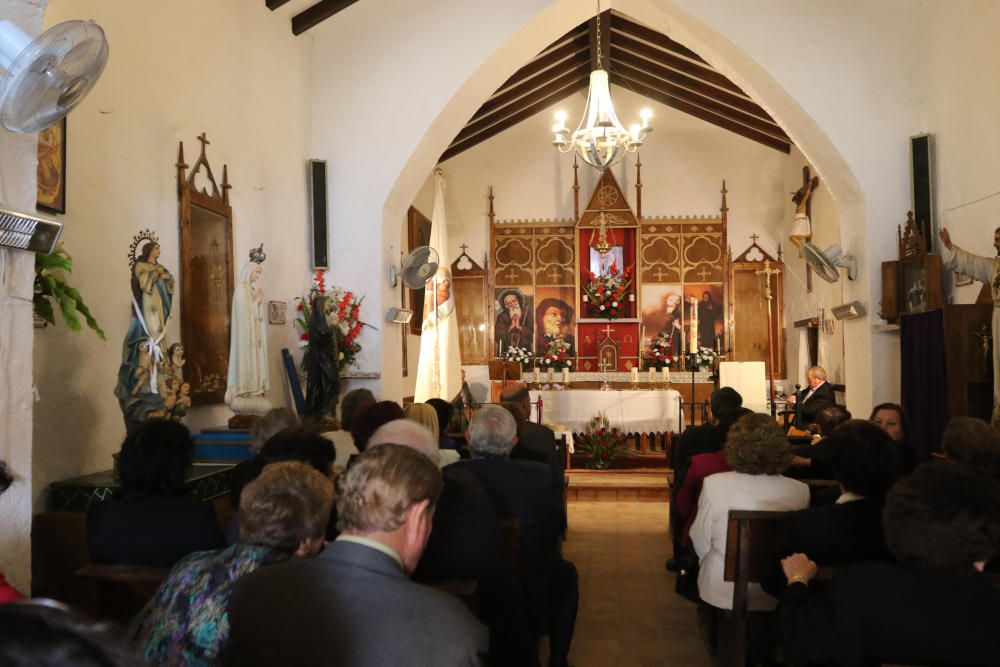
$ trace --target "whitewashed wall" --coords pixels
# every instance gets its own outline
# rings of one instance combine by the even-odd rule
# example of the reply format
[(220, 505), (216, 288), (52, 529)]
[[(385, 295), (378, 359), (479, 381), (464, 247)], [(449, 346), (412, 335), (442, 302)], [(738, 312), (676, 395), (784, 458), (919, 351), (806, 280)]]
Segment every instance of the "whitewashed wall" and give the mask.
[[(31, 365), (32, 335), (32, 293), (34, 259), (32, 254), (0, 249), (0, 460), (6, 460), (16, 481), (0, 498), (0, 569), (15, 587), (24, 592), (29, 590), (30, 564), (30, 533), (32, 490), (32, 388)], [(33, 212), (36, 188), (37, 141), (35, 135), (17, 135), (0, 129), (0, 200), (6, 207), (25, 212)], [(12, 21), (31, 36), (40, 33), (45, 1), (1, 0), (0, 17)]]
[[(88, 330), (75, 335), (60, 324), (36, 332), (35, 375), (40, 395), (35, 417), (35, 493), (40, 496), (51, 481), (109, 467), (125, 433), (114, 389), (130, 312), (127, 253), (134, 234), (148, 227), (159, 235), (162, 246), (161, 262), (178, 277), (179, 232), (175, 169), (178, 144), (183, 139), (187, 164), (194, 165), (201, 144), (195, 139), (203, 130), (209, 137), (208, 157), (219, 180), (223, 166), (228, 163), (234, 221), (234, 248), (237, 274), (251, 248), (263, 242), (267, 256), (264, 278), (267, 299), (289, 300), (309, 288), (306, 165), (310, 120), (308, 111), (310, 38), (293, 38), (286, 17), (276, 16), (260, 4), (241, 0), (148, 2), (128, 0), (53, 0), (45, 14), (46, 26), (72, 18), (94, 18), (107, 31), (111, 56), (101, 81), (68, 120), (68, 183), (64, 241), (76, 264), (72, 277), (109, 337), (104, 343)], [(272, 402), (288, 405), (279, 350), (295, 343), (291, 324), (268, 327)], [(222, 406), (193, 409), (186, 422), (192, 429), (225, 423), (231, 413)], [(176, 300), (167, 338), (178, 341), (180, 311)]]

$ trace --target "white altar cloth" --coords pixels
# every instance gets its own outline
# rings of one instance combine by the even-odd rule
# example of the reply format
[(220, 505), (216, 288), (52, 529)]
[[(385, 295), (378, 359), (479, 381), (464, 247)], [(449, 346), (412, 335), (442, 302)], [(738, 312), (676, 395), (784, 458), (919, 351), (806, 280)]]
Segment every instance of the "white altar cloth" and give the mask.
[(605, 412), (611, 425), (627, 433), (680, 433), (683, 429), (683, 416), (681, 395), (677, 390), (665, 390), (605, 391), (595, 390), (531, 391), (532, 411), (532, 420), (536, 420), (536, 403), (539, 398), (543, 400), (542, 421), (546, 424), (562, 425), (570, 432), (582, 432), (589, 421), (600, 412)]

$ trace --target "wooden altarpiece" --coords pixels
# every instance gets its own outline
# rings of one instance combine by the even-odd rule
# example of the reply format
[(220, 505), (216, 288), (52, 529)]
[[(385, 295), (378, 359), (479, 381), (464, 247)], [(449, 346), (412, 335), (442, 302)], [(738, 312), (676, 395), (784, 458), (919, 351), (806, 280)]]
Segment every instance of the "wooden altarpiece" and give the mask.
[(229, 201), (228, 167), (224, 164), (221, 187), (217, 183), (206, 157), (206, 146), (210, 143), (203, 132), (198, 138), (201, 143), (200, 155), (188, 174), (184, 157), (183, 142), (180, 142), (176, 166), (179, 207), (181, 273), (180, 286), (181, 337), (187, 360), (185, 373), (193, 406), (223, 403), (227, 383), (230, 336), (231, 301), (234, 290), (234, 275), (232, 211)]
[(753, 234), (751, 244), (745, 251), (729, 262), (728, 299), (731, 323), (730, 340), (733, 359), (741, 361), (763, 361), (766, 371), (770, 375), (768, 328), (768, 306), (765, 296), (765, 278), (771, 281), (773, 316), (771, 334), (774, 343), (775, 377), (786, 378), (786, 349), (783, 306), (784, 300), (782, 277), (759, 274), (766, 267), (784, 272), (783, 255), (779, 244), (776, 258), (757, 244), (758, 236)]
[(489, 358), (487, 316), (489, 298), (487, 296), (488, 279), (486, 270), (475, 262), (467, 253), (468, 245), (462, 244), (462, 254), (451, 264), (452, 281), (458, 321), (461, 361), (462, 365), (475, 365), (486, 364)]

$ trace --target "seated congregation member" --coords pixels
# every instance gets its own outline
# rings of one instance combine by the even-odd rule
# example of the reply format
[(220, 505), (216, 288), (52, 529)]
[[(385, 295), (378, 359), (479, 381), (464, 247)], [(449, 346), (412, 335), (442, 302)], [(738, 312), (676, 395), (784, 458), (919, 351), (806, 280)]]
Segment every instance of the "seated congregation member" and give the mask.
[(235, 466), (232, 472), (232, 480), (230, 490), (230, 497), (233, 508), (238, 508), (240, 497), (243, 487), (259, 475), (264, 465), (259, 455), (262, 448), (271, 437), (284, 429), (297, 427), (299, 423), (297, 416), (286, 408), (273, 408), (255, 422), (251, 430), (249, 449), (254, 456), (249, 460), (241, 462)]
[(323, 433), (324, 437), (332, 441), (336, 450), (336, 460), (339, 468), (344, 468), (350, 457), (358, 453), (351, 431), (356, 417), (362, 409), (376, 402), (374, 396), (370, 390), (361, 388), (348, 391), (341, 400), (340, 409), (340, 429)]
[(1000, 613), (1000, 590), (982, 571), (984, 563), (1000, 551), (1000, 485), (988, 477), (951, 462), (921, 464), (912, 475), (903, 478), (890, 490), (883, 513), (886, 542), (897, 563), (867, 563), (840, 569), (826, 588), (811, 583), (818, 569), (806, 554), (797, 553), (781, 562), (789, 584), (782, 593), (778, 617), (785, 653), (799, 660), (838, 665), (898, 664), (919, 665), (996, 665), (1000, 654), (1000, 635), (996, 628)]
[(459, 450), (458, 445), (455, 440), (449, 438), (446, 434), (449, 426), (455, 413), (455, 406), (443, 399), (437, 398), (432, 398), (425, 402), (435, 410), (438, 421), (439, 443), (440, 449), (452, 449)]
[(819, 366), (814, 366), (807, 370), (807, 386), (798, 392), (789, 397), (789, 402), (795, 409), (795, 414), (793, 426), (797, 431), (808, 432), (816, 421), (816, 417), (820, 409), (828, 405), (836, 404), (835, 393), (832, 386), (827, 382), (826, 370)]
[[(852, 420), (838, 427), (825, 440), (829, 442), (833, 473), (840, 486), (840, 494), (835, 503), (791, 512), (785, 516), (781, 552), (782, 557), (799, 552), (806, 553), (820, 566), (841, 566), (872, 560), (892, 560), (884, 540), (882, 513), (885, 497), (902, 472), (902, 462), (897, 448), (889, 436), (866, 420)], [(779, 595), (785, 584), (777, 563), (763, 583), (769, 593)]]
[(466, 436), (474, 458), (456, 463), (452, 466), (473, 472), (486, 488), (501, 519), (517, 519), (520, 527), (520, 568), (524, 595), (537, 630), (548, 632), (550, 639), (550, 666), (562, 667), (566, 665), (575, 626), (579, 596), (577, 571), (573, 564), (562, 559), (559, 551), (561, 508), (554, 496), (551, 472), (546, 465), (533, 461), (509, 459), (509, 455), (516, 442), (516, 423), (511, 413), (499, 406), (488, 405), (481, 408), (472, 419)]
[(364, 451), (372, 434), (382, 425), (394, 420), (406, 418), (402, 408), (396, 403), (392, 401), (380, 401), (360, 407), (351, 422), (351, 435), (356, 448), (360, 452)]
[(904, 474), (910, 474), (920, 460), (911, 437), (912, 429), (908, 417), (900, 405), (893, 403), (883, 403), (876, 406), (872, 411), (869, 420), (887, 433), (897, 445), (902, 457)]
[[(274, 435), (265, 444), (259, 456), (263, 466), (285, 461), (295, 461), (307, 464), (328, 479), (335, 479), (334, 464), (336, 460), (336, 452), (332, 443), (325, 437), (306, 428), (298, 427), (283, 430)], [(233, 514), (227, 527), (226, 536), (227, 544), (233, 545), (240, 540), (241, 512), (237, 511)], [(326, 532), (327, 539), (336, 538), (336, 512), (331, 510)]]
[(175, 565), (166, 581), (133, 622), (132, 641), (142, 658), (152, 665), (198, 667), (219, 666), (229, 635), (227, 607), (233, 586), (238, 579), (260, 568), (295, 558), (312, 558), (321, 550), (333, 500), (333, 485), (329, 478), (300, 462), (286, 461), (267, 465), (258, 478), (247, 485), (240, 499), (240, 542), (225, 549), (192, 554)]
[(791, 466), (785, 474), (792, 477), (803, 479), (834, 479), (832, 466), (831, 443), (828, 438), (838, 426), (850, 420), (852, 416), (845, 406), (837, 404), (825, 406), (817, 413), (816, 423), (820, 440), (812, 444), (798, 445), (792, 446), (792, 461)]
[[(418, 566), (412, 575), (413, 580), (424, 583), (436, 583), (459, 579), (473, 579), (477, 581), (477, 598), (480, 616), (490, 629), (490, 654), (495, 666), (528, 667), (537, 662), (537, 648), (527, 623), (521, 597), (512, 589), (513, 574), (505, 555), (505, 547), (500, 521), (489, 495), (474, 473), (459, 466), (448, 465), (442, 469), (443, 488), (434, 513), (434, 526)], [(383, 425), (370, 437), (369, 448), (388, 443), (407, 446), (421, 452), (438, 466), (440, 451), (432, 433), (418, 423), (403, 418)]]
[(139, 667), (139, 663), (112, 624), (96, 622), (56, 601), (50, 600), (29, 600), (0, 606), (0, 666), (13, 667)]
[[(432, 406), (425, 403), (415, 403), (409, 405), (404, 409), (405, 419), (416, 423), (432, 434), (435, 442), (439, 442), (439, 426), (437, 413)], [(456, 449), (441, 451), (438, 445), (438, 460), (439, 468), (459, 460), (460, 457)]]
[(502, 390), (500, 397), (501, 402), (511, 402), (519, 405), (523, 411), (524, 420), (518, 423), (518, 441), (515, 450), (530, 451), (541, 457), (562, 477), (564, 468), (563, 464), (559, 459), (555, 435), (552, 429), (546, 426), (530, 421), (531, 405), (530, 392), (522, 385), (509, 385)]
[(230, 638), (225, 664), (246, 667), (280, 665), (290, 667), (324, 664), (340, 667), (431, 667), (476, 666), (486, 648), (486, 632), (457, 598), (410, 581), (431, 531), (435, 507), (442, 485), (440, 470), (424, 455), (406, 446), (383, 444), (366, 449), (337, 480), (340, 536), (314, 559), (295, 559), (257, 570), (238, 581), (229, 602)]
[[(24, 598), (24, 595), (7, 582), (1, 571), (0, 574), (0, 604), (16, 601)], [(6, 462), (0, 460), (0, 496), (6, 491), (14, 481), (13, 477), (8, 471)]]
[(1000, 433), (985, 421), (970, 417), (957, 417), (950, 420), (944, 431), (942, 439), (942, 450), (945, 457), (950, 460), (982, 472), (1000, 481)]
[[(788, 511), (806, 508), (809, 503), (809, 490), (806, 484), (781, 476), (791, 460), (790, 446), (780, 426), (769, 415), (753, 413), (742, 417), (728, 430), (724, 453), (733, 470), (712, 475), (705, 479), (699, 499), (697, 514), (690, 530), (690, 538), (700, 561), (698, 592), (703, 601), (719, 609), (732, 609), (734, 583), (724, 581), (724, 567), (729, 509), (777, 511)], [(776, 601), (764, 592), (758, 584), (750, 584), (748, 606), (749, 610), (769, 610), (774, 608)]]
[(141, 424), (126, 437), (114, 464), (121, 488), (112, 498), (89, 507), (86, 520), (88, 551), (93, 562), (102, 563), (167, 567), (193, 552), (225, 547), (224, 536), (212, 504), (197, 501), (185, 487), (185, 476), (192, 463), (193, 443), (187, 428), (178, 422), (154, 419)]

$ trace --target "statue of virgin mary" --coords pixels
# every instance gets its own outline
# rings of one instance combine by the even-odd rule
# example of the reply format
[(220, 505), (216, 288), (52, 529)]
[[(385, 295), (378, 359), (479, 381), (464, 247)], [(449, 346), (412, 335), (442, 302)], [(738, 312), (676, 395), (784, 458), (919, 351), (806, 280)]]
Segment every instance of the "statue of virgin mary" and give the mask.
[(265, 305), (263, 301), (263, 292), (258, 283), (262, 272), (262, 264), (266, 257), (262, 245), (250, 251), (250, 259), (242, 268), (233, 297), (230, 327), (231, 334), (227, 386), (225, 397), (226, 404), (237, 414), (263, 415), (273, 407), (264, 396), (269, 388), (266, 324), (264, 320)]

